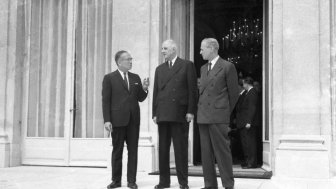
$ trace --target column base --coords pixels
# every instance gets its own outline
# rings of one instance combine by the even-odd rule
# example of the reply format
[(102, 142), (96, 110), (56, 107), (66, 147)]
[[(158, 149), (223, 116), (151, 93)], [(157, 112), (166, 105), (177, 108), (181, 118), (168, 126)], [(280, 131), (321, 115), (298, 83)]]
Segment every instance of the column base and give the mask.
[(276, 150), (275, 163), (275, 167), (274, 174), (275, 178), (289, 178), (312, 179), (327, 179), (331, 178), (330, 161), (329, 157), (330, 153), (328, 149), (330, 149), (328, 146), (329, 142), (325, 139), (320, 136), (314, 135), (287, 135), (281, 137), (279, 146)]
[(9, 144), (7, 135), (1, 134), (0, 135), (0, 168), (9, 167), (10, 165), (10, 142)]

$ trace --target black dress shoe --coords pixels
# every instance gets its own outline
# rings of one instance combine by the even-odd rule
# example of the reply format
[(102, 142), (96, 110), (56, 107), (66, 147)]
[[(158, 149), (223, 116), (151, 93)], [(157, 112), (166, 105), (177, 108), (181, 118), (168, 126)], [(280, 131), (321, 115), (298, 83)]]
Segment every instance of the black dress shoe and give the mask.
[(155, 186), (154, 189), (159, 189), (170, 188), (170, 185), (165, 185), (159, 184)]
[(106, 189), (116, 188), (121, 187), (121, 182), (118, 182), (114, 181), (106, 187), (108, 188)]
[(189, 186), (187, 185), (180, 185), (180, 189), (189, 189)]
[(203, 187), (205, 188), (200, 188), (203, 189), (218, 189), (218, 187)]
[(127, 187), (133, 189), (138, 189), (138, 187), (136, 183), (128, 183)]

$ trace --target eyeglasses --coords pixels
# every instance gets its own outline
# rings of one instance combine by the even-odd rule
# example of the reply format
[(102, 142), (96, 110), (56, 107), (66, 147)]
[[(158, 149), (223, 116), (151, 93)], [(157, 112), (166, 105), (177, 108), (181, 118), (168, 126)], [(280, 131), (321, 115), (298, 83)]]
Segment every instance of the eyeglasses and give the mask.
[(132, 58), (129, 58), (125, 59), (120, 59), (123, 61), (132, 61), (134, 59)]

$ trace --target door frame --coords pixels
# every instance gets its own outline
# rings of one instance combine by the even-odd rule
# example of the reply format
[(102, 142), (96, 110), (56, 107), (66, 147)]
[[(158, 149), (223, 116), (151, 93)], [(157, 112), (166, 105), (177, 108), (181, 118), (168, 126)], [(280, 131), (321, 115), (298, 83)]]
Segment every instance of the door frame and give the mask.
[[(273, 153), (272, 142), (272, 113), (271, 109), (272, 105), (272, 100), (270, 99), (272, 95), (272, 67), (271, 60), (272, 60), (271, 43), (270, 42), (272, 29), (271, 16), (272, 1), (263, 0), (263, 65), (263, 69), (262, 73), (263, 81), (262, 91), (263, 95), (262, 99), (263, 113), (262, 119), (263, 125), (262, 141), (263, 143), (263, 163), (262, 168), (268, 171), (272, 171), (272, 157)], [(160, 42), (171, 37), (171, 22), (172, 18), (171, 9), (171, 4), (175, 2), (174, 0), (164, 0), (162, 3), (162, 18), (161, 33)], [(185, 50), (189, 52), (189, 60), (194, 61), (194, 53), (197, 52), (194, 48), (194, 14), (195, 0), (189, 0), (189, 7), (190, 11), (189, 20), (189, 39), (190, 41), (188, 49)], [(194, 142), (193, 133), (194, 135), (193, 127), (193, 123), (191, 123), (189, 133), (189, 141), (190, 141), (188, 149), (189, 159), (189, 165), (193, 165), (193, 140)], [(268, 132), (266, 135), (266, 129)]]

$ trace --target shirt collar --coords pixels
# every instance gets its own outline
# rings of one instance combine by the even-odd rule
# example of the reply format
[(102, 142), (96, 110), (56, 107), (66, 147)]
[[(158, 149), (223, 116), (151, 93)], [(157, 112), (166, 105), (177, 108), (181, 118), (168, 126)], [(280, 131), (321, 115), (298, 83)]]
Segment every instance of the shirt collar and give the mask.
[(219, 58), (219, 56), (218, 54), (215, 58), (210, 61), (211, 63), (212, 68), (214, 65), (215, 65)]
[(248, 92), (254, 87), (252, 87), (248, 89), (247, 92)]
[(177, 56), (176, 56), (171, 60), (172, 64), (173, 66), (177, 58)]
[[(118, 70), (122, 77), (124, 76), (124, 72), (122, 71), (118, 68)], [(127, 70), (126, 75), (128, 78), (128, 72)]]

